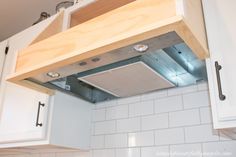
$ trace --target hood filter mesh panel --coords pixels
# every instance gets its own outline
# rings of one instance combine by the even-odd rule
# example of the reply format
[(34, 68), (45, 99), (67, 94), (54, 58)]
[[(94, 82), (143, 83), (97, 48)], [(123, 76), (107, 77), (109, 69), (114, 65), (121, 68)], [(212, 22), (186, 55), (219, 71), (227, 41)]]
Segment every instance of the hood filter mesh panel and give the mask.
[(126, 97), (144, 93), (159, 89), (168, 88), (175, 86), (169, 81), (163, 77), (143, 62), (139, 61), (140, 62), (133, 63), (115, 68), (108, 70), (77, 78), (80, 80), (109, 93), (117, 97)]

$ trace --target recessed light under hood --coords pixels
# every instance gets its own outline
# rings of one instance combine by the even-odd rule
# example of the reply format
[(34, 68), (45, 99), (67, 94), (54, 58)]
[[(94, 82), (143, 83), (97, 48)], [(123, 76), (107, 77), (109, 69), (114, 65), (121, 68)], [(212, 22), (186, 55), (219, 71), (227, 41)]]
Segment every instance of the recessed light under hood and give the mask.
[[(111, 52), (72, 64), (53, 71), (59, 74), (60, 78), (54, 78), (50, 77), (46, 74), (40, 75), (29, 79), (50, 88), (55, 88), (80, 97), (91, 102), (98, 102), (112, 99), (120, 97), (126, 97), (149, 92), (157, 90), (194, 84), (200, 81), (207, 80), (206, 70), (204, 61), (198, 59), (185, 43), (181, 39), (176, 33), (172, 32), (153, 38), (137, 43), (111, 51)], [(145, 50), (141, 53), (133, 48), (137, 45), (145, 45)]]

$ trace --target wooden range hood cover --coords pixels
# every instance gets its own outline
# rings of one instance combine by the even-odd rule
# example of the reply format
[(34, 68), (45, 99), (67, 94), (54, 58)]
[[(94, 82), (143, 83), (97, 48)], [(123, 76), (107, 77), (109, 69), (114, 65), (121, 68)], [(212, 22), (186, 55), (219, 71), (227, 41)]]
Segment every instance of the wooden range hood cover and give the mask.
[[(93, 12), (88, 17), (93, 19), (78, 20), (78, 25), (74, 24), (76, 23), (76, 18), (85, 10), (81, 9), (71, 14), (71, 25), (76, 25), (73, 27), (65, 31), (33, 44), (19, 52), (16, 63), (15, 73), (8, 77), (8, 81), (28, 87), (46, 93), (53, 94), (52, 90), (28, 81), (26, 79), (75, 63), (89, 58), (97, 56), (122, 47), (171, 32), (175, 32), (201, 60), (209, 56), (208, 51), (205, 32), (203, 16), (201, 4), (201, 0), (135, 0), (120, 0), (118, 3), (117, 0), (109, 0), (109, 4), (108, 7), (102, 7), (106, 4), (104, 0), (98, 0), (84, 8)], [(99, 9), (93, 11), (94, 7)]]

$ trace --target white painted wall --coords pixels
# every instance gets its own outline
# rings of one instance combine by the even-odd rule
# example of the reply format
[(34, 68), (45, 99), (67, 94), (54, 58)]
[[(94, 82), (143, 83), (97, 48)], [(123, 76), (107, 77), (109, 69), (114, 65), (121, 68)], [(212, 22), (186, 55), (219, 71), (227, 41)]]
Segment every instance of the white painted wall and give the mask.
[[(229, 137), (228, 137), (221, 131), (213, 130), (210, 110), (207, 84), (204, 83), (188, 87), (165, 90), (143, 95), (97, 104), (93, 110), (91, 137), (91, 152), (47, 153), (36, 154), (16, 155), (10, 155), (6, 157), (27, 157), (31, 156), (40, 157), (163, 157), (162, 153), (169, 157), (175, 157), (179, 156), (173, 153), (184, 153), (189, 152), (198, 153), (193, 157), (202, 157), (202, 153), (215, 153), (215, 155), (206, 155), (203, 157), (209, 157), (225, 156), (221, 153), (228, 153), (230, 157), (236, 157), (236, 142)], [(192, 157), (191, 155), (187, 154), (186, 157)]]

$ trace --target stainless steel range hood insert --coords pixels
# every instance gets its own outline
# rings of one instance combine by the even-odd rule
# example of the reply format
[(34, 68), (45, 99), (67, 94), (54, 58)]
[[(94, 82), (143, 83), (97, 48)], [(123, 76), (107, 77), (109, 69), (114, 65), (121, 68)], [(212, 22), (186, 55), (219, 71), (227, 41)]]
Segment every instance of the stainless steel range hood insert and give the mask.
[[(50, 88), (55, 88), (80, 97), (91, 102), (98, 102), (112, 99), (120, 97), (126, 97), (162, 89), (183, 86), (194, 84), (200, 81), (207, 80), (206, 70), (204, 61), (198, 59), (194, 54), (175, 32), (171, 32), (166, 34), (124, 47), (112, 51), (96, 57), (85, 60), (54, 70), (53, 72), (58, 73), (59, 78), (55, 78), (48, 76), (48, 73), (43, 74), (29, 79)], [(138, 44), (147, 46), (142, 53), (133, 48)]]

